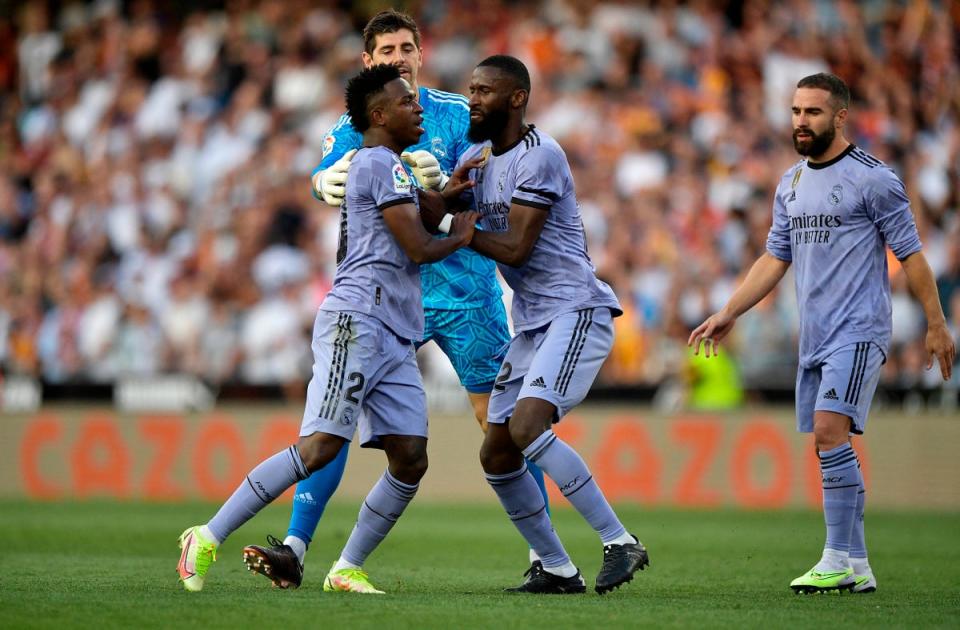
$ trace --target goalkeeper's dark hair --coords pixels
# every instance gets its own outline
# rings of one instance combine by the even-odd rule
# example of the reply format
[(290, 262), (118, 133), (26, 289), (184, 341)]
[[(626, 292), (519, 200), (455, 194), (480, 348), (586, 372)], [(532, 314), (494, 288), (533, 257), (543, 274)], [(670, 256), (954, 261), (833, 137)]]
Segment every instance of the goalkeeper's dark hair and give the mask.
[(395, 10), (391, 9), (382, 11), (371, 18), (364, 28), (363, 35), (365, 51), (372, 55), (376, 46), (376, 37), (381, 34), (397, 32), (402, 29), (407, 29), (412, 33), (416, 47), (420, 49), (420, 33), (417, 25), (413, 18), (406, 14)]
[(358, 132), (363, 133), (369, 128), (370, 124), (368, 113), (368, 109), (371, 98), (383, 91), (386, 84), (401, 77), (399, 69), (395, 65), (379, 64), (362, 71), (348, 81), (345, 93), (346, 107), (353, 126)]
[(796, 88), (811, 88), (822, 89), (830, 93), (830, 103), (836, 112), (842, 109), (848, 109), (850, 100), (850, 92), (846, 83), (836, 75), (829, 73), (818, 73), (802, 78), (797, 84)]
[(493, 55), (480, 62), (477, 67), (495, 67), (506, 73), (514, 79), (517, 88), (525, 90), (529, 93), (531, 88), (530, 76), (527, 67), (520, 60), (515, 57), (504, 55)]

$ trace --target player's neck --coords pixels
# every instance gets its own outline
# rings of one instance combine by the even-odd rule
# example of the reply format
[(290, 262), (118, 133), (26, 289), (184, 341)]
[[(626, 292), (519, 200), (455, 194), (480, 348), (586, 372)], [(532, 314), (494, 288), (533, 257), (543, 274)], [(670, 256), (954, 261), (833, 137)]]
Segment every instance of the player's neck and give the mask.
[(527, 132), (529, 128), (522, 120), (510, 120), (506, 125), (502, 131), (496, 136), (491, 139), (493, 153), (497, 155), (501, 155), (518, 144)]
[(387, 148), (398, 155), (401, 154), (405, 147), (402, 143), (398, 142), (391, 136), (377, 129), (370, 128), (363, 134), (363, 146), (369, 148), (380, 146)]
[(814, 164), (818, 164), (828, 162), (835, 159), (839, 156), (846, 150), (850, 143), (843, 135), (838, 135), (826, 150), (822, 154), (815, 156), (807, 156), (807, 162)]

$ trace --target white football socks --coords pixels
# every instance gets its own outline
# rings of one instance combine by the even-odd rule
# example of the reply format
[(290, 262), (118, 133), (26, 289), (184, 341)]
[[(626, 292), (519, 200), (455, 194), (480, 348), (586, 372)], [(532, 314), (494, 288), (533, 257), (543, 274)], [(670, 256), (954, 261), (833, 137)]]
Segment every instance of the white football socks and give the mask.
[(218, 546), (222, 543), (212, 532), (206, 524), (200, 527), (200, 531), (201, 535), (208, 540), (213, 542)]
[(361, 566), (357, 565), (346, 560), (341, 556), (337, 561), (334, 566), (331, 570), (331, 574), (332, 573), (345, 569), (361, 569)]
[(850, 557), (850, 564), (856, 575), (872, 575), (872, 570), (866, 557), (862, 558), (856, 558)]
[(568, 578), (575, 576), (578, 572), (577, 568), (569, 560), (567, 563), (556, 567), (544, 567), (545, 571), (552, 574), (557, 575), (561, 577)]
[(624, 531), (621, 535), (611, 540), (607, 541), (602, 541), (604, 546), (611, 545), (638, 544), (639, 540), (628, 532)]
[(827, 548), (824, 548), (822, 558), (814, 568), (815, 571), (822, 572), (842, 571), (851, 567), (849, 555), (849, 552), (836, 550)]
[(283, 540), (283, 544), (288, 546), (293, 550), (297, 557), (300, 564), (304, 564), (304, 559), (307, 548), (307, 543), (304, 541), (294, 536), (289, 535)]

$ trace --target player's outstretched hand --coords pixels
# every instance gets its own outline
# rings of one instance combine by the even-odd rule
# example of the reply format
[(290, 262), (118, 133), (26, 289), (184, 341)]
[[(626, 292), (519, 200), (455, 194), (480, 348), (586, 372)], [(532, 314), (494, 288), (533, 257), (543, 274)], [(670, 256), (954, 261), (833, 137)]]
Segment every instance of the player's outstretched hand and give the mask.
[(469, 179), (469, 171), (474, 168), (479, 164), (479, 160), (475, 159), (466, 162), (456, 169), (445, 185), (441, 193), (448, 208), (455, 208), (459, 205), (457, 201), (461, 193), (475, 186), (475, 180)]
[(471, 240), (475, 230), (475, 226), (481, 215), (474, 211), (464, 211), (453, 216), (449, 233), (450, 237), (459, 239), (463, 245), (467, 245)]
[(469, 178), (469, 174), (471, 170), (481, 167), (485, 163), (485, 159), (481, 157), (477, 157), (465, 162), (455, 169), (444, 189), (445, 195), (451, 186), (455, 186), (462, 185), (467, 182), (471, 182), (469, 186), (465, 186), (460, 189), (461, 192), (467, 188), (473, 186), (472, 182)]
[(433, 154), (425, 150), (418, 150), (411, 152), (405, 152), (401, 153), (401, 159), (410, 166), (415, 178), (422, 188), (434, 190), (442, 190), (446, 182), (438, 160)]
[(349, 167), (352, 159), (358, 149), (353, 149), (344, 154), (341, 158), (328, 168), (321, 172), (314, 182), (316, 191), (326, 203), (332, 206), (339, 207), (345, 196), (345, 186)]
[(700, 347), (702, 341), (704, 349), (704, 357), (718, 356), (720, 341), (727, 336), (734, 326), (736, 319), (721, 310), (710, 317), (693, 330), (688, 339), (688, 346), (694, 348), (694, 355), (699, 354)]
[(952, 374), (952, 369), (956, 356), (956, 348), (948, 327), (944, 324), (928, 327), (925, 344), (928, 355), (927, 370), (932, 369), (935, 356), (939, 361), (940, 369), (944, 381), (948, 381)]
[(440, 193), (448, 207), (457, 207), (456, 199), (466, 190), (474, 187), (476, 183), (472, 180), (467, 180), (454, 183), (454, 179), (450, 178), (448, 182), (441, 193)]

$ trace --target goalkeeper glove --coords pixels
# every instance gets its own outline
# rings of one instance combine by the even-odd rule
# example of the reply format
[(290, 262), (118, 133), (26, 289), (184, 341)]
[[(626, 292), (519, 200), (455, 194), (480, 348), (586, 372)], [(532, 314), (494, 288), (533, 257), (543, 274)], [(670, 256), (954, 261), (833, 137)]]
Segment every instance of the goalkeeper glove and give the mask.
[(418, 183), (425, 189), (442, 190), (449, 178), (442, 173), (438, 160), (433, 154), (425, 150), (419, 150), (412, 152), (405, 152), (400, 155), (403, 161), (410, 166)]
[(341, 158), (328, 168), (318, 173), (314, 180), (315, 192), (327, 203), (332, 206), (339, 207), (345, 195), (345, 184), (350, 163), (357, 149), (353, 149), (344, 154)]

